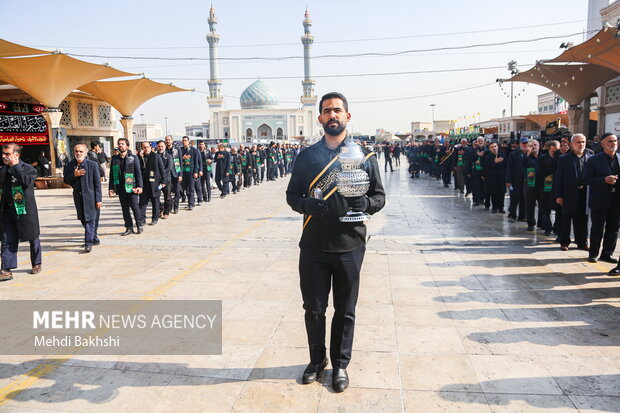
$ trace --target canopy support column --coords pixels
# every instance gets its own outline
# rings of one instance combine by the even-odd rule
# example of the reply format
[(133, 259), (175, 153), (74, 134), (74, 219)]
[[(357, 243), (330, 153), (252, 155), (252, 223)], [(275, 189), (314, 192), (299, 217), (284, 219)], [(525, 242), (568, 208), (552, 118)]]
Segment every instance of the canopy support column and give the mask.
[(57, 168), (56, 161), (56, 151), (54, 141), (54, 130), (58, 130), (60, 126), (60, 122), (63, 112), (58, 108), (47, 108), (47, 110), (41, 113), (44, 117), (47, 123), (50, 154), (52, 168), (52, 172), (53, 176), (60, 176), (55, 169)]
[(133, 130), (132, 132), (133, 124), (133, 117), (129, 116), (122, 116), (120, 120), (121, 125), (122, 124), (124, 132), (123, 134), (124, 138), (128, 139), (130, 143), (129, 148), (133, 151), (135, 147), (135, 143), (133, 137)]
[(577, 105), (570, 105), (567, 111), (567, 115), (569, 119), (569, 128), (572, 134), (581, 133), (587, 135), (588, 131), (584, 124), (584, 114), (585, 112), (581, 106)]

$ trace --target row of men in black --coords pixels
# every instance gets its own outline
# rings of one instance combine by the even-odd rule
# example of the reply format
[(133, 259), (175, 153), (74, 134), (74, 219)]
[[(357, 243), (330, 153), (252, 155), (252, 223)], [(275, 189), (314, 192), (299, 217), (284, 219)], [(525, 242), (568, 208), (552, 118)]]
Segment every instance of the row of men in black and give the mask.
[[(259, 144), (246, 149), (244, 145), (227, 151), (223, 144), (208, 150), (204, 142), (200, 142), (197, 148), (190, 144), (190, 137), (184, 136), (180, 147), (175, 147), (171, 136), (166, 136), (165, 140), (158, 142), (156, 152), (153, 152), (149, 142), (143, 142), (139, 155), (133, 155), (128, 150), (128, 141), (121, 139), (118, 146), (119, 154), (113, 157), (111, 163), (109, 186), (111, 196), (118, 194), (121, 203), (126, 230), (122, 235), (134, 233), (131, 211), (136, 222), (137, 234), (141, 233), (146, 222), (146, 212), (149, 202), (152, 207), (152, 219), (150, 225), (156, 225), (160, 217), (166, 220), (170, 213), (177, 214), (182, 199), (186, 199), (188, 211), (211, 200), (211, 178), (213, 178), (221, 193), (219, 197), (223, 198), (232, 191), (236, 194), (241, 188), (259, 184), (265, 177), (265, 164), (267, 168), (267, 180), (275, 180), (278, 174), (272, 170), (277, 169), (280, 158), (283, 160), (281, 174), (286, 174), (300, 149), (297, 145), (282, 145), (272, 142), (266, 150)], [(164, 205), (162, 212), (160, 198), (163, 191)]]
[[(463, 184), (459, 182), (459, 163), (473, 193), (474, 206), (484, 203), (486, 209), (493, 203), (493, 212), (505, 212), (503, 208), (506, 188), (510, 195), (509, 220), (528, 221), (528, 231), (534, 231), (536, 223), (548, 235), (555, 231), (562, 250), (566, 251), (570, 243), (571, 223), (574, 231), (575, 242), (579, 248), (589, 252), (588, 261), (595, 262), (601, 260), (613, 263), (618, 263), (612, 256), (615, 249), (620, 219), (616, 197), (616, 184), (620, 170), (618, 170), (617, 139), (613, 134), (604, 134), (594, 148), (598, 153), (590, 158), (594, 151), (586, 148), (586, 137), (580, 133), (564, 139), (562, 143), (552, 140), (545, 143), (545, 151), (541, 150), (539, 141), (522, 138), (519, 143), (519, 149), (513, 149), (508, 156), (497, 147), (497, 143), (491, 142), (486, 147), (484, 138), (478, 138), (471, 147), (463, 140), (460, 145), (453, 146), (444, 141), (444, 151), (438, 151), (438, 158), (445, 187), (450, 183), (450, 170), (455, 174), (455, 189), (463, 189)], [(421, 150), (411, 144), (407, 149), (411, 161), (419, 164)], [(590, 245), (587, 238), (588, 212), (591, 218)], [(620, 274), (620, 268), (616, 267), (609, 274), (614, 275)], [(555, 211), (555, 224), (551, 224), (551, 211)], [(534, 215), (538, 204), (538, 220)], [(602, 241), (602, 252), (598, 257)]]

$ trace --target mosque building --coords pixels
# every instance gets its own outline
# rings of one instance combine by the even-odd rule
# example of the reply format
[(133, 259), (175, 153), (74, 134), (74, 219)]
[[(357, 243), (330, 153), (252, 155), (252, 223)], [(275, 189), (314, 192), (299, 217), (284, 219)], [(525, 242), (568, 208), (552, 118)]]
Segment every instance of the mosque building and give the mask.
[(247, 87), (240, 96), (240, 110), (223, 110), (224, 99), (221, 92), (222, 84), (218, 72), (218, 45), (220, 38), (216, 31), (217, 20), (213, 7), (211, 7), (208, 21), (209, 31), (207, 38), (209, 45), (210, 66), (209, 95), (208, 99), (210, 118), (208, 131), (198, 132), (205, 124), (186, 127), (188, 135), (202, 136), (211, 140), (226, 141), (230, 143), (267, 143), (271, 141), (284, 141), (295, 142), (302, 139), (308, 142), (316, 141), (322, 134), (322, 128), (318, 122), (317, 99), (314, 89), (315, 82), (311, 77), (311, 48), (314, 39), (310, 31), (312, 23), (308, 9), (303, 19), (304, 34), (301, 38), (304, 49), (304, 69), (303, 92), (299, 106), (295, 108), (281, 107), (278, 95), (265, 81), (258, 79)]

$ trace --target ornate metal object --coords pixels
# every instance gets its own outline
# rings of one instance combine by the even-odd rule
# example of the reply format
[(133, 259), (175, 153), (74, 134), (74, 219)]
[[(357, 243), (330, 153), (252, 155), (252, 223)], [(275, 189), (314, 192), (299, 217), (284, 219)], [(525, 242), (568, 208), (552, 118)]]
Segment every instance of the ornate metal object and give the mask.
[[(365, 160), (365, 156), (360, 146), (350, 139), (346, 145), (341, 148), (339, 159), (341, 170), (337, 179), (337, 185), (339, 193), (346, 198), (356, 198), (365, 195), (369, 188), (370, 184), (370, 178), (366, 171), (361, 168)], [(340, 222), (359, 222), (368, 220), (371, 216), (364, 212), (357, 212), (349, 211), (346, 216), (340, 218)]]

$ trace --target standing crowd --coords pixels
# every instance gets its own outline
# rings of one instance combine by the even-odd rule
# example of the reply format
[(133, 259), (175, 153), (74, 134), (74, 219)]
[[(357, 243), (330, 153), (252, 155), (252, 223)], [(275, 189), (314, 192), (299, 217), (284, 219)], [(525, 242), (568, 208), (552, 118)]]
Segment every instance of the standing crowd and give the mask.
[[(454, 186), (454, 190), (465, 197), (472, 196), (474, 207), (480, 206), (494, 213), (506, 213), (504, 204), (506, 192), (510, 195), (507, 218), (510, 222), (525, 222), (527, 231), (542, 230), (546, 236), (556, 236), (555, 242), (559, 244), (562, 251), (567, 251), (572, 242), (581, 250), (588, 251), (588, 262), (604, 261), (618, 265), (618, 260), (614, 256), (620, 223), (620, 157), (618, 153), (618, 139), (615, 134), (607, 133), (597, 137), (588, 145), (586, 137), (581, 134), (563, 137), (559, 140), (548, 139), (543, 142), (523, 137), (518, 141), (500, 146), (496, 141), (480, 137), (470, 143), (466, 138), (457, 143), (438, 139), (421, 142), (411, 142), (401, 148), (408, 160), (411, 178), (419, 178), (421, 172), (441, 181), (444, 187)], [(387, 145), (384, 149), (386, 171), (389, 164), (388, 153), (394, 153)], [(609, 275), (620, 275), (620, 265), (610, 270)]]
[[(267, 145), (227, 147), (223, 144), (208, 148), (205, 142), (195, 142), (185, 135), (178, 145), (171, 136), (167, 136), (153, 147), (150, 142), (142, 142), (134, 155), (126, 138), (118, 139), (114, 155), (108, 159), (97, 142), (92, 142), (90, 150), (83, 142), (74, 146), (72, 159), (64, 164), (63, 182), (72, 187), (74, 203), (78, 218), (85, 230), (84, 252), (89, 253), (100, 241), (97, 233), (103, 200), (102, 182), (107, 182), (109, 197), (119, 197), (125, 230), (121, 235), (141, 234), (147, 222), (147, 211), (150, 204), (151, 210), (149, 225), (156, 225), (160, 219), (168, 219), (170, 214), (177, 214), (182, 203), (190, 211), (206, 202), (210, 202), (214, 182), (222, 198), (267, 181), (274, 181), (289, 174), (300, 151), (300, 145), (271, 142)], [(21, 146), (11, 143), (2, 146), (2, 163), (0, 167), (0, 218), (1, 252), (0, 282), (12, 279), (12, 270), (17, 268), (17, 251), (20, 240), (30, 242), (32, 274), (41, 272), (42, 258), (38, 214), (34, 190), (34, 183), (38, 174), (35, 168), (21, 160)]]

